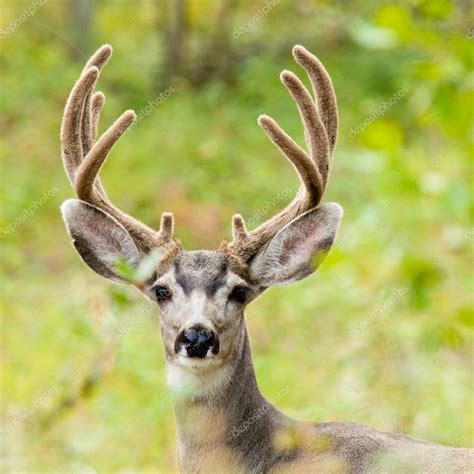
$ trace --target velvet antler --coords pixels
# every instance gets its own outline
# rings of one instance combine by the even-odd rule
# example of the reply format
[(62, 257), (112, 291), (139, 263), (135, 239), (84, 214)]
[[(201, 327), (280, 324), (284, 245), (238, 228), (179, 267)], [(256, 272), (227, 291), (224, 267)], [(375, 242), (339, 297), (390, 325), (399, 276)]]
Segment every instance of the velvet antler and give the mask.
[(306, 72), (312, 84), (316, 99), (312, 98), (310, 94), (296, 75), (289, 71), (282, 71), (280, 79), (295, 101), (304, 127), (307, 151), (303, 150), (270, 116), (263, 115), (258, 118), (258, 123), (270, 139), (295, 168), (302, 184), (294, 199), (286, 208), (251, 232), (247, 232), (243, 218), (239, 214), (233, 217), (233, 240), (228, 247), (230, 251), (245, 262), (249, 261), (256, 253), (260, 247), (266, 243), (291, 220), (309, 210), (318, 206), (325, 191), (329, 175), (332, 155), (336, 144), (338, 124), (337, 104), (335, 94), (330, 77), (321, 62), (302, 46), (294, 46), (293, 51), (294, 59)]
[(162, 219), (162, 225), (158, 233), (136, 219), (123, 212), (112, 204), (101, 184), (98, 174), (110, 151), (115, 144), (134, 122), (136, 117), (132, 110), (125, 111), (94, 144), (101, 110), (105, 101), (105, 96), (100, 92), (93, 92), (101, 70), (112, 54), (112, 47), (104, 44), (88, 61), (79, 79), (74, 86), (67, 101), (62, 122), (61, 133), (62, 156), (65, 168), (78, 199), (93, 205), (115, 218), (118, 222), (124, 226), (142, 252), (146, 253), (156, 247), (172, 240), (173, 219), (171, 214), (165, 214)]

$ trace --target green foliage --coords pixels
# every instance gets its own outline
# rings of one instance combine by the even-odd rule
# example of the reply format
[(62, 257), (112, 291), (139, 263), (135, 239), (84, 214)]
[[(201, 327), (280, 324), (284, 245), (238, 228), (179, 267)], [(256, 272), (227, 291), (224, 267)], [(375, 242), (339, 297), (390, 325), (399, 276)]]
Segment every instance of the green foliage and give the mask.
[[(101, 174), (111, 198), (121, 207), (157, 229), (162, 210), (175, 213), (178, 234), (187, 248), (213, 248), (230, 235), (230, 216), (237, 211), (250, 218), (289, 185), (294, 192), (298, 184), (293, 172), (255, 124), (257, 115), (264, 112), (273, 116), (302, 144), (303, 134), (294, 105), (277, 78), (281, 68), (297, 69), (290, 57), (291, 44), (302, 43), (321, 58), (333, 78), (340, 108), (341, 130), (327, 200), (340, 201), (346, 212), (336, 245), (317, 274), (292, 287), (270, 290), (247, 309), (258, 381), (269, 399), (286, 387), (292, 388), (276, 405), (294, 417), (318, 420), (351, 420), (452, 445), (472, 445), (472, 253), (473, 54), (469, 2), (411, 0), (393, 3), (372, 1), (341, 2), (281, 1), (237, 39), (231, 35), (264, 7), (265, 2), (242, 1), (226, 15), (225, 25), (219, 30), (220, 1), (190, 1), (185, 71), (163, 84), (163, 32), (170, 21), (172, 2), (126, 2), (106, 0), (93, 4), (87, 52), (73, 41), (69, 2), (47, 2), (1, 39), (2, 214), (0, 218), (2, 265), (2, 472), (176, 472), (175, 437), (171, 402), (167, 392), (157, 315), (133, 289), (110, 284), (89, 272), (71, 248), (59, 212), (59, 204), (73, 195), (61, 164), (58, 139), (63, 103), (86, 58), (101, 43), (110, 42), (116, 50), (98, 85), (107, 95), (101, 131), (126, 107), (141, 111), (172, 84), (176, 91), (143, 117), (118, 144)], [(27, 1), (6, 0), (2, 6), (2, 28), (12, 25), (31, 4)], [(208, 49), (219, 43), (218, 60), (209, 61)], [(383, 107), (397, 92), (407, 90), (393, 103)], [(218, 31), (228, 34), (226, 41), (218, 40)], [(203, 65), (207, 76), (194, 77)], [(136, 272), (121, 268), (132, 279)], [(83, 381), (94, 380), (93, 391)], [(45, 203), (39, 199), (53, 189)]]

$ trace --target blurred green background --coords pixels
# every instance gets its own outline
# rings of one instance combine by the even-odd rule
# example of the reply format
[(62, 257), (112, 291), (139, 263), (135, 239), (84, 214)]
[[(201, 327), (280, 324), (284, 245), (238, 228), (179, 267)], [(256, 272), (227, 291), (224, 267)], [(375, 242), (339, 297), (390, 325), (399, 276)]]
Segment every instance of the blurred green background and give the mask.
[(98, 85), (108, 98), (100, 123), (103, 131), (125, 108), (134, 108), (141, 118), (115, 148), (101, 175), (109, 194), (121, 208), (157, 228), (161, 211), (174, 211), (178, 233), (186, 248), (216, 248), (222, 239), (230, 236), (230, 215), (238, 211), (257, 225), (266, 202), (278, 202), (266, 216), (287, 204), (298, 185), (295, 173), (256, 125), (256, 117), (264, 111), (277, 119), (293, 137), (303, 143), (303, 131), (294, 105), (277, 76), (286, 67), (304, 76), (291, 59), (291, 46), (299, 42), (319, 56), (331, 74), (338, 97), (341, 127), (327, 199), (341, 202), (346, 212), (337, 242), (322, 268), (313, 276), (293, 286), (270, 290), (248, 308), (247, 314), (258, 381), (264, 394), (289, 416), (320, 421), (351, 420), (453, 446), (472, 446), (473, 345), (472, 254), (473, 37), (472, 3), (468, 1), (310, 1), (178, 0), (174, 1), (2, 0), (0, 10), (1, 116), (1, 198), (0, 241), (2, 257), (2, 391), (0, 428), (1, 472), (162, 473), (177, 472), (172, 406), (165, 387), (164, 362), (156, 312), (133, 290), (108, 283), (87, 270), (72, 248), (60, 217), (59, 204), (73, 195), (60, 160), (59, 129), (64, 102), (85, 61), (101, 43), (110, 42), (116, 50)]

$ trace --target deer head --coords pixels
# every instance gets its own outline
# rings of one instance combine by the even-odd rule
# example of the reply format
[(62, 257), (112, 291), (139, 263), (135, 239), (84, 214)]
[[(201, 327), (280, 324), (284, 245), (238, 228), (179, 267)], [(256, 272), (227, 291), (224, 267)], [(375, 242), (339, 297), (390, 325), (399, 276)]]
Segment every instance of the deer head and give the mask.
[[(197, 373), (225, 367), (238, 357), (246, 333), (243, 314), (245, 306), (268, 287), (289, 284), (306, 277), (315, 271), (333, 244), (342, 215), (342, 208), (336, 203), (320, 204), (329, 177), (331, 161), (337, 138), (338, 119), (335, 93), (329, 76), (318, 59), (301, 46), (293, 47), (294, 60), (308, 73), (316, 99), (310, 94), (296, 75), (289, 71), (282, 72), (280, 78), (296, 103), (305, 131), (306, 151), (301, 147), (271, 118), (265, 115), (259, 116), (258, 123), (271, 140), (294, 167), (301, 181), (301, 187), (293, 200), (286, 208), (254, 230), (248, 231), (240, 214), (233, 217), (233, 241), (224, 243), (215, 251), (185, 251), (173, 236), (173, 214), (163, 213), (160, 229), (156, 231), (118, 209), (109, 199), (100, 181), (98, 174), (111, 148), (136, 119), (133, 111), (125, 111), (106, 132), (96, 140), (100, 112), (105, 100), (103, 93), (94, 91), (100, 71), (111, 55), (113, 48), (104, 44), (89, 61), (71, 92), (66, 105), (61, 130), (62, 155), (65, 167), (77, 198), (66, 201), (62, 206), (62, 214), (75, 248), (83, 260), (93, 271), (112, 281), (133, 284), (159, 307), (161, 329), (168, 365)], [(152, 271), (144, 281), (130, 281), (117, 270), (117, 261), (122, 260), (135, 269), (152, 251), (157, 258)]]

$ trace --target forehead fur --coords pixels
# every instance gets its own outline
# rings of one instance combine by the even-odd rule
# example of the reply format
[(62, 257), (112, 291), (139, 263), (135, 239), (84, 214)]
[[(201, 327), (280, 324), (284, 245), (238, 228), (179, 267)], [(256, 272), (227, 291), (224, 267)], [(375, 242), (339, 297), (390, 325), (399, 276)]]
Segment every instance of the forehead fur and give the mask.
[(183, 252), (177, 256), (174, 262), (174, 270), (176, 282), (180, 285), (187, 295), (196, 289), (204, 290), (209, 296), (213, 296), (220, 288), (226, 285), (229, 273), (229, 262), (226, 256), (220, 252), (212, 251), (192, 251), (188, 252)]

